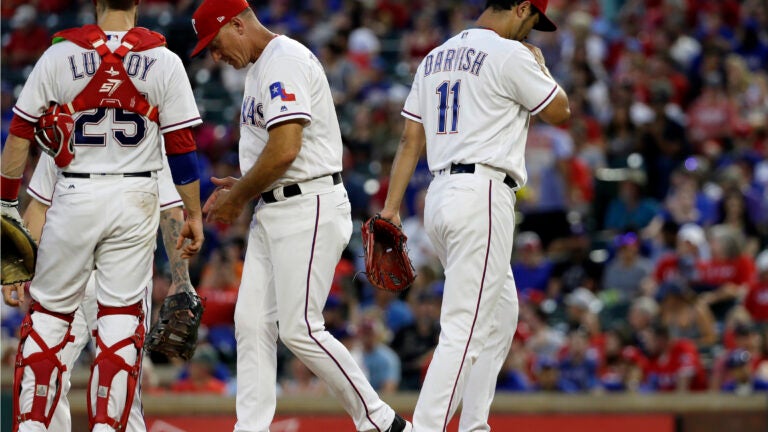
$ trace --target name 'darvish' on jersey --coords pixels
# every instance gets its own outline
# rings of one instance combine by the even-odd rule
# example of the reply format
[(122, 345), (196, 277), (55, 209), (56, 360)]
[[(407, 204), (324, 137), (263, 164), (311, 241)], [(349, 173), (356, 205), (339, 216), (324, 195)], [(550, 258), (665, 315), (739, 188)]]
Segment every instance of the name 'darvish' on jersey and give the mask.
[(430, 53), (424, 60), (424, 76), (428, 76), (432, 73), (458, 71), (467, 71), (474, 75), (479, 75), (485, 59), (488, 54), (470, 47), (461, 47), (457, 49), (445, 49)]
[[(77, 55), (69, 55), (68, 61), (73, 80), (77, 80), (86, 77), (92, 77), (95, 73), (101, 61), (101, 59), (95, 51), (87, 51)], [(127, 73), (130, 77), (136, 77), (145, 82), (149, 71), (158, 59), (135, 53), (131, 53), (125, 57), (123, 62)]]
[(255, 98), (251, 96), (246, 96), (244, 99), (241, 110), (241, 124), (246, 125), (255, 126), (265, 130), (266, 126), (264, 119), (263, 106), (261, 102), (257, 104)]

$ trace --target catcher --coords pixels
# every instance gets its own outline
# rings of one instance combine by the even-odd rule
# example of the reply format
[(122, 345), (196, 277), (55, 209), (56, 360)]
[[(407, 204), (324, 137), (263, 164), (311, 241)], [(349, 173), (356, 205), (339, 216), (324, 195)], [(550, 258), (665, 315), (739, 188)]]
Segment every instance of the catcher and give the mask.
[[(202, 314), (202, 307), (189, 278), (187, 261), (181, 258), (181, 252), (176, 249), (176, 239), (183, 223), (182, 204), (170, 177), (170, 172), (166, 165), (158, 177), (160, 211), (160, 229), (171, 270), (172, 285), (162, 307), (156, 324), (147, 337), (146, 348), (163, 353), (170, 357), (178, 357), (188, 360), (193, 354), (196, 346), (197, 330)], [(6, 215), (3, 218), (3, 295), (5, 303), (11, 306), (19, 306), (26, 299), (23, 282), (31, 279), (34, 272), (34, 261), (31, 270), (26, 267), (26, 260), (15, 258), (16, 253), (14, 248), (6, 249), (6, 244), (18, 242), (22, 243), (21, 249), (25, 251), (23, 241), (32, 242), (29, 248), (36, 249), (35, 242), (39, 239), (45, 220), (45, 213), (50, 205), (57, 174), (57, 169), (52, 158), (44, 154), (39, 160), (27, 190), (31, 200), (24, 213), (24, 223), (30, 228), (28, 233), (21, 221), (15, 222), (20, 228), (13, 227), (6, 232)], [(97, 310), (94, 278), (92, 274), (87, 283), (84, 297), (72, 323), (71, 340), (61, 351), (61, 360), (67, 369), (62, 373), (61, 396), (55, 408), (49, 430), (71, 432), (71, 419), (67, 394), (70, 387), (70, 375), (75, 362), (90, 339), (94, 348), (97, 344), (91, 335), (96, 326)], [(137, 386), (125, 432), (146, 432), (141, 406), (140, 386)], [(144, 308), (151, 311), (150, 304), (152, 287), (148, 286)], [(150, 326), (150, 315), (145, 318), (145, 326)], [(16, 265), (7, 267), (6, 261)]]
[(377, 214), (364, 223), (361, 230), (367, 276), (370, 283), (377, 288), (388, 291), (400, 292), (411, 286), (415, 278), (414, 269), (407, 253), (406, 243), (407, 237), (403, 232), (400, 227)]

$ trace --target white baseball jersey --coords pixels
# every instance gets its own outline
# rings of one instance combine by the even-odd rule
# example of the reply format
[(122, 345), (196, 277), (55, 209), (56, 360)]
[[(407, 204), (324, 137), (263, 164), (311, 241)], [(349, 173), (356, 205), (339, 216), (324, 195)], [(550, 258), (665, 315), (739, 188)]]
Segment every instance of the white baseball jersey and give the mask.
[[(51, 206), (57, 177), (60, 171), (53, 159), (48, 154), (42, 153), (27, 187), (28, 194), (33, 198), (47, 206)], [(174, 185), (166, 157), (162, 155), (163, 169), (158, 172), (158, 186), (160, 211), (184, 205)]]
[(522, 186), (527, 179), (524, 161), (524, 152), (530, 114), (537, 114), (557, 96), (558, 84), (542, 72), (532, 53), (520, 42), (502, 38), (492, 30), (478, 28), (463, 31), (430, 52), (418, 67), (411, 90), (402, 112), (403, 116), (424, 125), (427, 144), (427, 157), (430, 170), (435, 171), (447, 168), (453, 163), (473, 164), (478, 163), (497, 168), (512, 177)]
[(341, 171), (342, 141), (334, 105), (325, 73), (318, 59), (303, 45), (285, 36), (278, 36), (268, 44), (259, 58), (247, 72), (241, 115), (241, 136), (239, 146), (240, 171), (244, 173), (251, 168), (265, 147), (268, 140), (268, 128), (285, 120), (300, 119), (310, 122), (303, 130), (302, 148), (290, 167), (269, 189), (320, 177)]
[[(160, 142), (162, 134), (202, 123), (184, 68), (178, 56), (163, 46), (144, 51), (128, 53), (124, 60), (125, 69), (138, 91), (146, 96), (149, 103), (157, 107), (159, 111), (159, 125), (138, 114), (120, 109), (92, 109), (74, 114), (76, 129), (74, 140), (76, 158), (65, 170), (69, 172), (94, 173), (125, 173), (149, 171), (159, 171), (162, 167)], [(15, 114), (30, 122), (36, 122), (48, 106), (51, 101), (61, 104), (71, 102), (85, 87), (98, 68), (101, 59), (95, 50), (87, 50), (69, 41), (53, 44), (37, 62), (24, 87), (13, 110)], [(107, 45), (112, 50), (116, 49), (126, 32), (106, 32), (108, 39)], [(70, 73), (60, 73), (66, 69)]]

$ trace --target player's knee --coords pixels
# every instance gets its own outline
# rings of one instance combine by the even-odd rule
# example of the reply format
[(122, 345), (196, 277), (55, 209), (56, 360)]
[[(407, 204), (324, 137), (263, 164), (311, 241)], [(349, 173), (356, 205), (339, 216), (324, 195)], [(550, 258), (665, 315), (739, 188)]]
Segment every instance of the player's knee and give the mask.
[(280, 339), (291, 351), (300, 350), (307, 342), (311, 342), (310, 334), (306, 326), (296, 325), (281, 325), (279, 328), (279, 335)]

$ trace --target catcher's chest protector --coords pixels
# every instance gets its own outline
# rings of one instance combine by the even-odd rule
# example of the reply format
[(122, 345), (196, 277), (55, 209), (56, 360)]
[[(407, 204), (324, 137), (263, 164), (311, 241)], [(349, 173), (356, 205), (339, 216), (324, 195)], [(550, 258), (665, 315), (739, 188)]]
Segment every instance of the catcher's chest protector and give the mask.
[(134, 28), (127, 32), (123, 38), (121, 44), (114, 52), (110, 51), (106, 44), (108, 37), (97, 25), (87, 25), (79, 28), (70, 29), (59, 32), (54, 35), (54, 43), (65, 40), (87, 49), (95, 49), (101, 58), (100, 66), (84, 89), (71, 102), (61, 104), (63, 110), (69, 114), (95, 108), (119, 108), (142, 115), (157, 123), (159, 119), (157, 108), (149, 103), (145, 96), (139, 92), (126, 72), (123, 62), (124, 57), (131, 51), (138, 52), (166, 45), (165, 38), (161, 34), (139, 27)]

